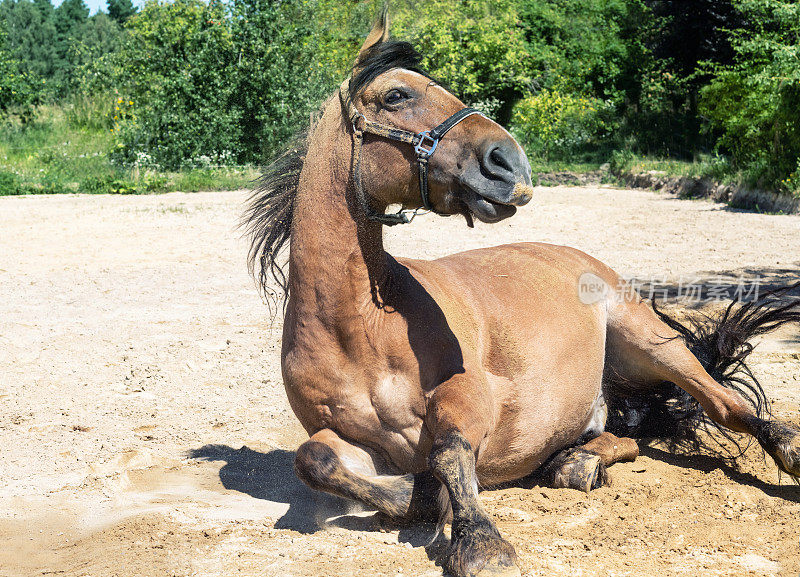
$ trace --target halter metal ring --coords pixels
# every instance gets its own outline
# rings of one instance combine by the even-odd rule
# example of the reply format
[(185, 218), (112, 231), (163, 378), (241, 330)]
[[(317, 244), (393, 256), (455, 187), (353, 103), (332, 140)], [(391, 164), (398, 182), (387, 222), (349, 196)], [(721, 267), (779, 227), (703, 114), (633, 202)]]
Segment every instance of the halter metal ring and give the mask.
[(434, 152), (440, 139), (431, 136), (429, 131), (423, 131), (418, 134), (419, 141), (414, 148), (418, 157), (430, 157)]

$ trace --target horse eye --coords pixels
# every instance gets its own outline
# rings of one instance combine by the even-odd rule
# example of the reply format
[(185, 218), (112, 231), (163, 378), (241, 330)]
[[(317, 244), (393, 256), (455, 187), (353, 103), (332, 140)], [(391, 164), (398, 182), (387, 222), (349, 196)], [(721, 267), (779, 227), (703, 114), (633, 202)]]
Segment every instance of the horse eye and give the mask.
[(387, 93), (384, 99), (385, 103), (390, 105), (394, 105), (409, 97), (398, 89), (394, 89)]

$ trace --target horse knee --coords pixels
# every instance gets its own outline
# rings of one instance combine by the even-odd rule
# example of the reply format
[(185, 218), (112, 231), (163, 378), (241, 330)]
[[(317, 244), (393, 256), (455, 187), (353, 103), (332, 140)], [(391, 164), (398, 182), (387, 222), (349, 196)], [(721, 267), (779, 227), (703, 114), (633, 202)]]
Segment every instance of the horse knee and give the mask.
[(296, 453), (294, 467), (297, 477), (312, 489), (323, 490), (331, 486), (333, 480), (340, 471), (340, 463), (337, 455), (330, 447), (318, 441), (311, 440), (301, 444)]
[(435, 441), (428, 456), (429, 466), (434, 472), (438, 472), (440, 475), (457, 474), (462, 469), (470, 466), (474, 467), (474, 458), (470, 459), (473, 450), (468, 440), (461, 433), (453, 431)]

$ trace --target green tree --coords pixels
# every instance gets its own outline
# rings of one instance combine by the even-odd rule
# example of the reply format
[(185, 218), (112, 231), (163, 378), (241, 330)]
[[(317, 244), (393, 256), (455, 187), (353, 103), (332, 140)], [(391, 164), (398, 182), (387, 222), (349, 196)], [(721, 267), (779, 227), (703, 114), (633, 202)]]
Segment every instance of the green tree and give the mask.
[[(344, 76), (339, 76), (336, 67), (330, 67), (327, 52), (319, 46), (327, 40), (314, 10), (320, 6), (303, 0), (288, 0), (281, 2), (266, 0), (232, 0), (232, 33), (236, 41), (236, 56), (231, 73), (230, 82), (235, 85), (235, 105), (241, 116), (241, 142), (239, 153), (240, 159), (259, 162), (276, 151), (284, 141), (301, 127), (308, 124), (310, 114)], [(353, 52), (348, 56), (352, 64)]]
[(120, 25), (125, 23), (128, 19), (136, 13), (136, 9), (131, 0), (107, 0), (107, 8), (109, 16)]
[(68, 54), (70, 74), (66, 83), (69, 94), (86, 96), (96, 92), (107, 92), (111, 87), (114, 58), (122, 43), (122, 31), (118, 24), (106, 14), (100, 12), (89, 18), (75, 36), (71, 37)]
[(27, 0), (1, 0), (0, 5), (0, 19), (7, 35), (7, 48), (19, 63), (20, 70), (36, 88), (35, 92), (41, 97), (49, 88), (49, 80), (53, 77), (58, 57), (55, 48), (57, 34), (52, 18), (53, 11), (48, 2), (39, 1), (35, 4)]
[[(320, 100), (336, 87), (342, 65), (329, 66), (328, 53), (319, 47), (334, 48), (343, 40), (328, 32), (317, 16), (321, 6), (336, 13), (333, 2), (325, 4), (303, 0), (234, 0), (230, 3), (177, 0), (173, 3), (152, 0), (126, 24), (127, 35), (118, 58), (117, 84), (125, 102), (133, 102), (130, 110), (120, 110), (117, 157), (128, 163), (145, 156), (164, 166), (175, 167), (185, 163), (228, 161), (260, 163), (279, 149), (289, 136), (308, 123), (310, 113), (318, 107)], [(347, 57), (353, 59), (354, 49)]]
[(523, 33), (518, 24), (518, 11), (516, 0), (476, 0), (469, 2), (458, 0), (429, 0), (402, 8), (394, 14), (393, 35), (411, 41), (424, 56), (423, 65), (436, 77), (443, 81), (468, 103), (494, 115), (501, 123), (507, 124), (510, 119), (513, 105), (529, 87), (532, 81), (532, 57), (526, 49)]
[(88, 19), (90, 11), (83, 0), (64, 0), (55, 10), (55, 23), (57, 32), (63, 37), (73, 35)]
[(520, 19), (536, 79), (536, 88), (558, 88), (573, 93), (611, 100), (618, 105), (637, 100), (641, 82), (641, 68), (648, 60), (648, 51), (643, 42), (643, 35), (647, 14), (645, 6), (638, 0), (547, 0), (525, 1), (520, 0)]
[(89, 17), (89, 10), (83, 0), (64, 0), (54, 11), (54, 23), (56, 31), (56, 42), (55, 46), (56, 56), (54, 70), (52, 75), (54, 92), (61, 98), (68, 92), (74, 67), (70, 52), (75, 41), (81, 36)]
[(119, 56), (118, 79), (120, 109), (115, 117), (119, 146), (116, 152), (117, 159), (127, 162), (144, 159), (171, 168), (179, 167), (186, 161), (227, 159), (230, 154), (239, 151), (241, 110), (236, 104), (237, 95), (233, 67), (237, 57), (226, 6), (217, 0), (207, 3), (202, 0), (176, 0), (172, 2), (154, 0), (147, 3), (138, 15), (127, 22), (128, 32)]
[(21, 70), (20, 64), (7, 48), (6, 43), (7, 34), (0, 27), (0, 117), (12, 110), (16, 110), (26, 116), (31, 99), (31, 88), (26, 77)]
[(709, 117), (714, 127), (721, 131), (720, 148), (731, 153), (736, 166), (746, 171), (748, 180), (762, 187), (778, 187), (793, 192), (800, 189), (800, 3), (777, 0), (740, 0), (735, 3), (751, 24), (737, 31), (731, 39), (735, 56), (732, 65), (716, 67), (714, 80), (702, 90), (701, 110)]
[(655, 152), (668, 152), (682, 156), (691, 156), (698, 150), (713, 146), (713, 136), (707, 130), (707, 124), (698, 109), (699, 90), (712, 79), (708, 71), (709, 65), (726, 65), (731, 63), (735, 55), (730, 40), (730, 32), (745, 26), (745, 20), (731, 0), (695, 0), (691, 2), (678, 2), (659, 0), (647, 0), (651, 13), (647, 43), (653, 55), (652, 65), (645, 76), (646, 93), (641, 103), (640, 114), (632, 128), (645, 148)]

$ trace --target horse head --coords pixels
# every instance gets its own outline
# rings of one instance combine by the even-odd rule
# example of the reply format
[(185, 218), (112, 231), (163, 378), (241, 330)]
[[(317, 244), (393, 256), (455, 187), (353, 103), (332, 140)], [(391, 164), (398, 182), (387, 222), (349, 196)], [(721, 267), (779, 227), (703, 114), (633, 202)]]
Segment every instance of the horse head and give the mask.
[(409, 43), (389, 40), (389, 19), (385, 10), (360, 50), (350, 79), (343, 84), (340, 92), (347, 129), (353, 132), (356, 149), (353, 171), (357, 186), (369, 192), (367, 211), (377, 208), (373, 219), (389, 224), (408, 221), (399, 215), (382, 215), (386, 205), (399, 204), (405, 209), (425, 208), (442, 215), (463, 214), (471, 227), (473, 216), (482, 222), (493, 223), (511, 216), (531, 199), (531, 169), (523, 149), (505, 129), (476, 110), (467, 108), (458, 98), (428, 76), (419, 67), (421, 56)]

